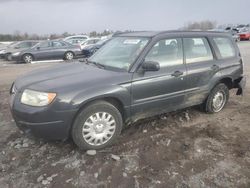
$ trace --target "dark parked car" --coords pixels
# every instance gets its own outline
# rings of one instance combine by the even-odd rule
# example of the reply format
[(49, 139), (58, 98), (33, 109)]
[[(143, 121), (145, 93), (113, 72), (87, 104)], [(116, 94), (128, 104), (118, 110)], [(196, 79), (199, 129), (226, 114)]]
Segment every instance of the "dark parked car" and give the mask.
[(59, 59), (72, 60), (73, 58), (81, 55), (81, 50), (79, 46), (76, 46), (64, 41), (58, 40), (50, 40), (52, 41), (47, 40), (49, 41), (44, 41), (37, 44), (31, 48), (26, 50), (20, 51), (13, 53), (12, 54), (11, 59), (20, 62), (30, 63), (35, 60), (46, 60)]
[(40, 42), (38, 41), (28, 40), (30, 41), (24, 41), (18, 42), (8, 47), (5, 51), (5, 59), (9, 61), (12, 60), (12, 54), (14, 54), (21, 51), (29, 49), (38, 43)]
[(134, 32), (115, 36), (111, 40), (89, 59), (84, 63), (62, 64), (46, 70), (37, 71), (18, 78), (13, 84), (10, 91), (11, 97), (10, 101), (12, 113), (17, 125), (21, 129), (49, 139), (65, 139), (72, 136), (75, 143), (82, 149), (99, 149), (111, 144), (121, 132), (124, 125), (140, 119), (196, 105), (202, 105), (205, 111), (209, 113), (217, 113), (223, 109), (229, 98), (229, 89), (238, 88), (237, 95), (242, 94), (245, 81), (243, 74), (243, 64), (238, 47), (229, 34), (212, 32), (194, 32), (170, 31), (168, 32)]
[(101, 40), (94, 44), (90, 45), (87, 46), (82, 49), (82, 52), (83, 56), (87, 58), (91, 56), (104, 45), (111, 39), (104, 39), (102, 40)]

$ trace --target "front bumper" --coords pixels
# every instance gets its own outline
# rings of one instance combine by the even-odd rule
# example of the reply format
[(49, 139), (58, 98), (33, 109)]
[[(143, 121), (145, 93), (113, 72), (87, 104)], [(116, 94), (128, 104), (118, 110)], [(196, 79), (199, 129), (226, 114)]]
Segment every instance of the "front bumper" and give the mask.
[(72, 110), (62, 111), (54, 110), (52, 106), (44, 107), (34, 107), (21, 104), (18, 95), (16, 98), (15, 94), (11, 94), (10, 101), (10, 106), (12, 115), (15, 121), (18, 128), (27, 133), (31, 133), (37, 137), (43, 138), (51, 140), (63, 140), (68, 139), (73, 119), (77, 111), (76, 109)]
[(5, 53), (0, 53), (0, 58), (5, 58)]
[(13, 55), (13, 53), (11, 56), (11, 60), (14, 61), (21, 62), (22, 60), (22, 56), (20, 55)]

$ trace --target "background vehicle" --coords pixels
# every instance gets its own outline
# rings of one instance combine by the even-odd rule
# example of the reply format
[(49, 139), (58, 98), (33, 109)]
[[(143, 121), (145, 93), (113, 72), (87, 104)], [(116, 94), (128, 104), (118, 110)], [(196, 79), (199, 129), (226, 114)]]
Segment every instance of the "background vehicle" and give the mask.
[(247, 31), (239, 33), (240, 39), (241, 40), (250, 40), (250, 30)]
[(37, 44), (31, 48), (29, 49), (12, 53), (12, 59), (16, 61), (21, 62), (30, 63), (35, 60), (44, 60), (61, 59), (70, 60), (77, 56), (81, 55), (81, 51), (80, 47), (71, 44), (61, 40), (53, 40), (49, 41), (44, 41)]
[(240, 41), (240, 37), (238, 33), (238, 30), (234, 28), (230, 27), (228, 27), (224, 29), (226, 30), (224, 31), (231, 33), (231, 34), (233, 38), (236, 42)]
[(0, 58), (4, 58), (6, 53), (6, 50), (15, 44), (17, 42), (13, 42), (13, 43), (7, 45), (1, 46), (0, 51)]
[(63, 39), (65, 41), (72, 44), (78, 44), (83, 42), (87, 40), (88, 39), (90, 38), (86, 35), (76, 35), (74, 36), (70, 36)]
[(29, 41), (24, 41), (18, 42), (8, 47), (5, 51), (5, 59), (9, 61), (12, 59), (12, 54), (21, 51), (19, 50), (24, 50), (28, 49), (32, 47), (38, 43), (39, 43), (39, 41), (27, 40)]
[(90, 45), (87, 46), (82, 49), (82, 55), (85, 57), (89, 57), (91, 56), (98, 50), (107, 43), (110, 39), (111, 38), (109, 38), (101, 40), (94, 44)]
[(250, 29), (250, 26), (247, 24), (248, 25), (242, 24), (238, 25), (234, 28), (239, 32), (237, 33), (240, 33), (245, 32)]
[(95, 44), (102, 39), (99, 38), (90, 38), (85, 41), (81, 43), (80, 44), (81, 49), (86, 48), (88, 46)]
[(22, 129), (28, 129), (39, 136), (55, 139), (64, 139), (71, 135), (75, 143), (82, 149), (99, 149), (110, 145), (119, 135), (125, 123), (136, 121), (140, 119), (196, 105), (202, 105), (206, 113), (219, 113), (225, 106), (229, 98), (229, 89), (238, 88), (237, 95), (242, 94), (244, 86), (243, 63), (237, 46), (229, 34), (214, 32), (195, 32), (171, 31), (169, 32), (135, 32), (118, 35), (112, 39), (95, 54), (87, 60), (85, 64), (66, 64), (26, 75), (15, 81), (12, 86), (10, 103), (13, 116), (18, 126)]

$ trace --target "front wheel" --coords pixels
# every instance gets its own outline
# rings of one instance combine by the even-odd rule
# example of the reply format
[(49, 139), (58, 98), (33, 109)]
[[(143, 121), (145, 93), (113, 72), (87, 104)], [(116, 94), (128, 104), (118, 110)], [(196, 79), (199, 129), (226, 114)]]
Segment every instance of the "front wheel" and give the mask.
[(64, 59), (67, 60), (72, 60), (74, 58), (74, 54), (71, 52), (66, 52), (65, 55)]
[(22, 60), (26, 63), (31, 63), (33, 60), (33, 56), (29, 54), (25, 54), (25, 56), (24, 54)]
[(72, 136), (73, 140), (77, 146), (81, 149), (100, 149), (112, 144), (115, 139), (120, 135), (122, 128), (123, 123), (121, 114), (119, 110), (114, 106), (112, 104), (105, 101), (97, 101), (88, 106), (81, 111), (76, 118), (72, 128)]
[(225, 84), (221, 83), (217, 85), (212, 89), (212, 90), (209, 95), (205, 103), (204, 102), (205, 107), (205, 111), (209, 113), (217, 113), (221, 111), (224, 108), (228, 101), (229, 97), (229, 90), (227, 86)]

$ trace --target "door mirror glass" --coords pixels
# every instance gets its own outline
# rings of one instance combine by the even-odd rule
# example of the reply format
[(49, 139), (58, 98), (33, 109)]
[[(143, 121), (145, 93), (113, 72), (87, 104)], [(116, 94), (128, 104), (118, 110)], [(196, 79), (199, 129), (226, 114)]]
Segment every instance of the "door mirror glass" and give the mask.
[(39, 46), (35, 49), (40, 50), (40, 46)]
[(160, 69), (160, 64), (158, 62), (150, 61), (145, 61), (142, 66), (143, 70), (146, 71), (159, 71)]

